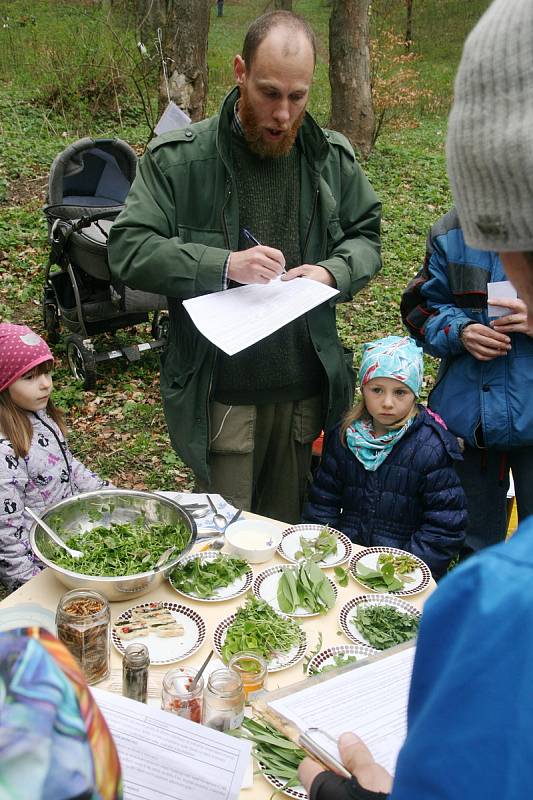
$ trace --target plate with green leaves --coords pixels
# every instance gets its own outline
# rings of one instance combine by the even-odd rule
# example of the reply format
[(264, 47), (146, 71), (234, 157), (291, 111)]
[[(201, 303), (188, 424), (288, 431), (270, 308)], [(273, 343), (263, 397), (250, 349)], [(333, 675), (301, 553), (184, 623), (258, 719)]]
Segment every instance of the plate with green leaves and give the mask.
[(354, 579), (367, 590), (383, 593), (389, 593), (400, 596), (408, 596), (416, 594), (426, 589), (430, 582), (432, 577), (429, 567), (419, 558), (401, 549), (383, 546), (365, 548), (353, 555), (349, 566), (350, 572)]
[(255, 577), (252, 587), (254, 595), (270, 604), (275, 611), (295, 617), (307, 617), (327, 613), (335, 604), (338, 592), (335, 585), (320, 568), (317, 564), (311, 561), (306, 561), (293, 566), (286, 566), (278, 565), (265, 569)]
[(267, 661), (268, 672), (279, 671), (294, 665), (304, 658), (307, 646), (306, 635), (300, 624), (295, 620), (276, 612), (268, 603), (254, 596), (249, 596), (244, 604), (235, 613), (221, 621), (215, 629), (213, 636), (214, 649), (226, 664), (236, 652), (249, 651), (259, 652)]
[(378, 653), (377, 649), (360, 644), (342, 644), (329, 647), (314, 655), (307, 665), (307, 674), (310, 676), (320, 674), (355, 663)]
[(414, 638), (417, 634), (421, 616), (421, 612), (411, 604), (398, 597), (388, 594), (370, 594), (353, 598), (343, 605), (339, 614), (339, 625), (344, 634), (355, 644), (361, 644), (380, 650), (384, 650)]
[(188, 556), (178, 564), (169, 577), (169, 581), (172, 587), (177, 593), (189, 598), (205, 602), (219, 602), (234, 598), (246, 593), (252, 584), (253, 578), (252, 569), (248, 562), (243, 559), (221, 553), (217, 551), (209, 550)]
[(333, 528), (318, 524), (304, 523), (286, 528), (283, 532), (283, 537), (278, 549), (278, 553), (289, 562), (296, 563), (303, 560), (312, 560), (320, 566), (326, 568), (338, 566), (348, 560), (352, 551), (351, 542), (345, 534)]

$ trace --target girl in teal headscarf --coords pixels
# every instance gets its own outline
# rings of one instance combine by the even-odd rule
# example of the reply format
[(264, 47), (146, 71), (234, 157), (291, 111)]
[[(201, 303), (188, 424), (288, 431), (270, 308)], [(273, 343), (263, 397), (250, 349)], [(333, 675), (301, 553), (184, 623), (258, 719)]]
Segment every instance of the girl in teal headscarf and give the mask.
[(464, 539), (466, 520), (466, 500), (452, 462), (462, 458), (457, 440), (447, 431), (443, 422), (417, 402), (423, 379), (423, 352), (410, 337), (389, 336), (364, 345), (359, 374), (361, 401), (347, 413), (343, 421), (327, 436), (321, 464), (315, 475), (303, 514), (303, 520), (325, 524), (342, 531), (354, 542), (368, 546), (393, 546), (413, 553), (426, 562), (436, 577), (440, 577), (460, 550)]

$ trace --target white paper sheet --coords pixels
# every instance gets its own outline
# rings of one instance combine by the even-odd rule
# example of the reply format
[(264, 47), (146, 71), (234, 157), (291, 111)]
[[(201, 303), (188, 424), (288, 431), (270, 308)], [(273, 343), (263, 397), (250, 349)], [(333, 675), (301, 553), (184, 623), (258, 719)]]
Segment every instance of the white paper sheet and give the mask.
[[(360, 736), (369, 748), (376, 761), (394, 775), (397, 757), (407, 731), (407, 702), (415, 649), (414, 645), (373, 662), (368, 663), (335, 677), (274, 701), (268, 704), (277, 714), (292, 722), (302, 733), (313, 727), (320, 728), (336, 740), (341, 733), (351, 731)], [(335, 742), (328, 737), (314, 734), (313, 739), (336, 759), (340, 758)]]
[(507, 307), (494, 306), (490, 304), (491, 299), (504, 299), (508, 298), (515, 299), (517, 298), (517, 294), (516, 290), (510, 281), (500, 281), (496, 282), (487, 282), (487, 294), (488, 304), (487, 311), (489, 318), (497, 318), (508, 315), (512, 311)]
[(261, 340), (303, 314), (338, 294), (338, 290), (317, 281), (305, 278), (297, 278), (290, 281), (283, 281), (279, 278), (265, 285), (251, 284), (186, 300), (183, 304), (195, 325), (202, 334), (219, 348), (231, 356)]
[(95, 688), (91, 689), (111, 731), (119, 754), (123, 774), (124, 800), (237, 800), (250, 755), (251, 745), (247, 742), (210, 729), (172, 714)]

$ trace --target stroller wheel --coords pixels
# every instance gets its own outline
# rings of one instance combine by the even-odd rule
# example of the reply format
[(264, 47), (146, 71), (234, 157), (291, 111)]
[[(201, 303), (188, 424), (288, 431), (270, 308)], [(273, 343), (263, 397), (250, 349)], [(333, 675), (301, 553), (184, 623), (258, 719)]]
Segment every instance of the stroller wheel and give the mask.
[(96, 384), (96, 362), (94, 352), (87, 348), (84, 344), (83, 338), (79, 335), (73, 334), (67, 338), (66, 345), (68, 363), (73, 374), (76, 379), (83, 382), (83, 389), (90, 390), (94, 388)]
[(59, 314), (57, 305), (52, 299), (52, 301), (44, 297), (42, 307), (42, 311), (44, 327), (47, 333), (48, 342), (51, 344), (57, 344), (60, 340), (60, 329)]

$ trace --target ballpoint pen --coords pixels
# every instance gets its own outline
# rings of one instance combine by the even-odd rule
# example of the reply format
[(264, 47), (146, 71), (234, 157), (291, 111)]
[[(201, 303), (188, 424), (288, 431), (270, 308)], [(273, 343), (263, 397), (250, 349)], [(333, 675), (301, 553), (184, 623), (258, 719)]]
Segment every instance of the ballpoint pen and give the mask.
[[(251, 243), (255, 245), (262, 245), (257, 239), (247, 228), (243, 227), (241, 230), (241, 235)], [(286, 274), (286, 270), (284, 266), (282, 272)]]

